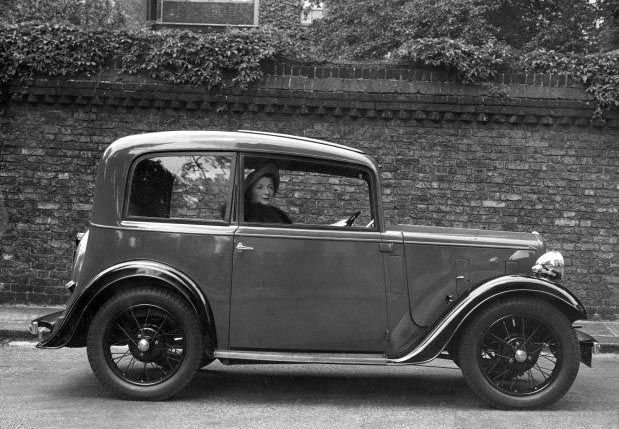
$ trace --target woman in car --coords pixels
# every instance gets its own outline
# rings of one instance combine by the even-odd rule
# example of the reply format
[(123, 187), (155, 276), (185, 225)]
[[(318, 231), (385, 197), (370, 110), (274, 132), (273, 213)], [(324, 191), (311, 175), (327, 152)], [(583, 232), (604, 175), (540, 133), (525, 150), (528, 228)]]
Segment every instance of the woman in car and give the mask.
[(245, 180), (244, 209), (244, 219), (247, 222), (278, 223), (283, 224), (291, 224), (292, 222), (288, 216), (281, 210), (273, 205), (273, 199), (279, 187), (279, 172), (276, 166), (272, 163), (267, 163), (249, 174)]

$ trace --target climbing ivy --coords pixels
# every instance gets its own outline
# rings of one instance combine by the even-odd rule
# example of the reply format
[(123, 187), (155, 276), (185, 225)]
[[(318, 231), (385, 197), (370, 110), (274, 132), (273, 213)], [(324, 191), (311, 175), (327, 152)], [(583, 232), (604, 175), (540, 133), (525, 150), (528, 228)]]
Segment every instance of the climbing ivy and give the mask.
[(471, 45), (458, 40), (443, 38), (434, 39), (428, 38), (410, 40), (402, 45), (396, 53), (396, 59), (400, 61), (416, 63), (435, 68), (446, 69), (455, 72), (459, 80), (464, 83), (474, 83), (485, 82), (493, 79), (500, 69), (504, 68), (513, 58), (513, 50), (507, 46), (490, 42), (480, 46)]
[[(268, 26), (258, 28), (205, 34), (186, 31), (125, 31), (104, 29), (90, 30), (70, 25), (58, 24), (25, 23), (16, 25), (0, 25), (0, 84), (5, 85), (14, 79), (21, 79), (24, 83), (36, 76), (60, 76), (93, 75), (107, 68), (115, 68), (121, 74), (139, 74), (168, 83), (201, 85), (211, 88), (222, 88), (229, 85), (245, 88), (262, 78), (262, 63), (279, 58), (320, 61), (330, 60), (316, 47), (319, 42), (303, 29)], [(492, 40), (480, 46), (444, 37), (436, 38), (411, 39), (402, 44), (386, 62), (454, 71), (460, 82), (473, 84), (491, 82), (500, 71), (543, 73), (566, 75), (581, 82), (596, 102), (595, 116), (601, 116), (604, 111), (619, 108), (619, 51), (586, 55), (572, 54), (540, 49), (529, 52), (521, 52)], [(266, 1), (267, 6), (276, 4)]]
[(109, 66), (119, 66), (120, 73), (141, 74), (170, 83), (203, 85), (209, 87), (222, 87), (230, 83), (244, 88), (262, 76), (260, 63), (273, 57), (278, 51), (276, 44), (278, 39), (270, 34), (272, 30), (260, 29), (203, 34), (181, 31), (155, 32), (151, 31), (127, 32), (101, 29), (97, 30), (86, 30), (69, 25), (49, 24), (23, 24), (0, 26), (0, 83), (6, 83), (16, 78), (27, 80), (37, 75), (58, 76), (92, 75)]
[(519, 61), (518, 67), (525, 71), (566, 75), (581, 82), (596, 102), (595, 117), (601, 117), (604, 111), (619, 108), (619, 50), (589, 55), (581, 55), (573, 53), (562, 53), (540, 49), (524, 54)]
[(259, 21), (261, 26), (269, 25), (279, 29), (295, 30), (299, 26), (302, 8), (301, 2), (296, 2), (277, 0), (260, 0), (260, 12)]

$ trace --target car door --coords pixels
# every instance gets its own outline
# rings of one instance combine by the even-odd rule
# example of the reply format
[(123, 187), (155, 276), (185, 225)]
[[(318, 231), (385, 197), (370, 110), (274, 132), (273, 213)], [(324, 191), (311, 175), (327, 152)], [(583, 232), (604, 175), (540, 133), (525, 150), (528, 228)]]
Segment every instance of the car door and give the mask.
[[(382, 255), (380, 251), (380, 233), (372, 223), (371, 181), (367, 172), (350, 168), (339, 170), (337, 166), (278, 159), (280, 190), (276, 202), (292, 219), (292, 225), (246, 221), (239, 213), (240, 225), (235, 235), (234, 246), (229, 345), (234, 349), (339, 352), (384, 352), (386, 340), (386, 304)], [(362, 211), (354, 226), (334, 225), (336, 221), (344, 219), (357, 211)], [(245, 173), (258, 169), (263, 159), (245, 157)]]

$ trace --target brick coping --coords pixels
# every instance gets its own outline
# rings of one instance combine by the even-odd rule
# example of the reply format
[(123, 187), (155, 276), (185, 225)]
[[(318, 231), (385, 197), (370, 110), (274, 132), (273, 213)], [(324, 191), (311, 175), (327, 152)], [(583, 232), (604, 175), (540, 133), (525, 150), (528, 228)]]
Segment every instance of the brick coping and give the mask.
[[(548, 86), (527, 83), (504, 83), (488, 85), (465, 85), (447, 81), (433, 80), (431, 71), (429, 81), (404, 79), (404, 75), (391, 79), (386, 72), (383, 78), (362, 72), (362, 77), (318, 77), (318, 67), (313, 68), (313, 78), (302, 74), (303, 66), (296, 66), (276, 65), (273, 74), (266, 75), (260, 82), (248, 89), (227, 88), (219, 92), (210, 91), (204, 87), (192, 85), (175, 85), (152, 81), (142, 77), (110, 75), (109, 71), (89, 78), (39, 78), (26, 85), (16, 81), (6, 88), (0, 110), (13, 103), (22, 103), (120, 109), (166, 109), (196, 111), (215, 111), (219, 113), (253, 113), (342, 117), (353, 119), (362, 117), (415, 122), (461, 122), (521, 124), (547, 126), (586, 126), (619, 128), (619, 111), (607, 112), (604, 119), (593, 118), (593, 105), (591, 99), (582, 86), (569, 86), (570, 82), (548, 81)], [(527, 82), (529, 77), (519, 80)]]

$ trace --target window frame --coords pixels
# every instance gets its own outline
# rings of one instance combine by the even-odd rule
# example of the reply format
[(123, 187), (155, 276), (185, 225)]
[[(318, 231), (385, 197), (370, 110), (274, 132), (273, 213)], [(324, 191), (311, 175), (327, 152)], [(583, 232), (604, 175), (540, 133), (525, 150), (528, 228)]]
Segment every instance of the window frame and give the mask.
[[(150, 16), (155, 18), (153, 20), (157, 26), (158, 25), (173, 27), (218, 27), (223, 28), (227, 27), (234, 28), (249, 28), (258, 27), (260, 24), (260, 0), (253, 0), (253, 24), (243, 24), (199, 23), (190, 23), (182, 22), (164, 21), (164, 2), (169, 0), (155, 0), (155, 4), (150, 6)], [(228, 3), (236, 3), (231, 1)]]
[[(125, 183), (125, 194), (123, 200), (122, 221), (150, 223), (212, 225), (229, 226), (233, 222), (231, 216), (235, 210), (234, 204), (236, 170), (238, 165), (238, 152), (234, 151), (208, 150), (200, 151), (190, 151), (151, 152), (140, 156), (134, 159), (130, 165)], [(225, 202), (226, 208), (224, 219), (203, 219), (169, 218), (129, 215), (129, 210), (131, 194), (131, 188), (136, 168), (143, 160), (166, 157), (186, 157), (194, 155), (202, 156), (207, 155), (224, 156), (228, 155), (231, 159), (228, 191)]]
[[(350, 162), (335, 161), (322, 158), (306, 157), (302, 156), (275, 154), (261, 152), (257, 153), (253, 152), (241, 152), (239, 155), (235, 189), (237, 191), (235, 197), (235, 209), (234, 218), (239, 226), (247, 227), (270, 228), (292, 229), (299, 230), (308, 230), (361, 232), (381, 232), (380, 213), (377, 196), (377, 178), (373, 170), (362, 164)], [(350, 169), (355, 169), (365, 174), (369, 177), (368, 186), (370, 213), (374, 223), (371, 228), (365, 228), (342, 226), (297, 223), (287, 224), (252, 222), (244, 222), (244, 176), (246, 161), (247, 158), (257, 159), (262, 158), (266, 161), (271, 160), (277, 162), (278, 160), (312, 164), (319, 164), (337, 167), (342, 167)]]

